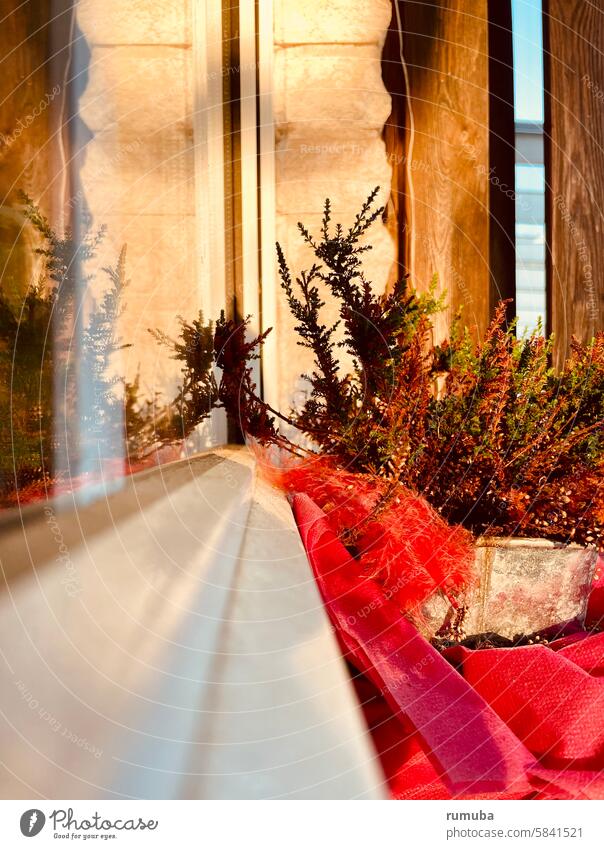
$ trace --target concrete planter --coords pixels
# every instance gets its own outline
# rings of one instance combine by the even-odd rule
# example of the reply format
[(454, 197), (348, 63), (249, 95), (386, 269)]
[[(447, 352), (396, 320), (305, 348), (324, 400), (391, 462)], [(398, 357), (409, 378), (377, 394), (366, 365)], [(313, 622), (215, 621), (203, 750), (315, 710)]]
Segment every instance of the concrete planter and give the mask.
[[(463, 624), (463, 630), (467, 636), (491, 632), (510, 639), (518, 635), (526, 635), (572, 620), (584, 621), (589, 593), (598, 559), (598, 551), (575, 545), (565, 545), (541, 539), (491, 539), (479, 539), (476, 548), (475, 565), (477, 584), (465, 600), (467, 611)], [(451, 620), (453, 611), (447, 600), (442, 596), (432, 599), (425, 608), (427, 636), (436, 634), (444, 623)]]

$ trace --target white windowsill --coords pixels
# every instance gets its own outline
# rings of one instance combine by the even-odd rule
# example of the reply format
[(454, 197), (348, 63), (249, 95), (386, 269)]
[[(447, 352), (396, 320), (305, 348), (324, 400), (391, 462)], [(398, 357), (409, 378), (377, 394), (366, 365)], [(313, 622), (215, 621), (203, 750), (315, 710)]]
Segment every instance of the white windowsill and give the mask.
[(2, 522), (2, 564), (7, 583), (0, 595), (1, 758), (0, 793), (4, 798), (382, 798), (386, 793), (381, 773), (286, 500), (256, 477), (253, 461), (245, 449), (223, 449), (133, 476), (121, 491), (82, 509), (29, 508), (18, 518)]

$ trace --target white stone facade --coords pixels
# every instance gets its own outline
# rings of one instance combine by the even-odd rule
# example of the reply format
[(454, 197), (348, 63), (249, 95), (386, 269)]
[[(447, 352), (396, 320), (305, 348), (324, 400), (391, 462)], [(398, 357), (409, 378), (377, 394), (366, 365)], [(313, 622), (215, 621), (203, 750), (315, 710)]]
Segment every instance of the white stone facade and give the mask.
[[(379, 201), (385, 205), (390, 191), (391, 171), (381, 133), (390, 112), (390, 98), (383, 84), (380, 63), (383, 45), (392, 12), (390, 0), (310, 0), (304, 4), (291, 0), (274, 0), (275, 66), (276, 186), (277, 237), (295, 274), (309, 265), (309, 250), (301, 242), (296, 223), (301, 220), (311, 231), (318, 231), (324, 199), (328, 196), (332, 202), (334, 221), (351, 222), (370, 191), (376, 186), (381, 186)], [(302, 389), (297, 383), (298, 374), (311, 368), (311, 356), (296, 345), (292, 319), (283, 298), (278, 296), (277, 314), (279, 391), (281, 404), (287, 406), (295, 389)], [(366, 255), (366, 269), (369, 277), (379, 289), (385, 287), (394, 258), (394, 245), (385, 227), (377, 222), (368, 235), (374, 250)]]
[[(176, 366), (148, 333), (148, 328), (160, 328), (174, 334), (177, 315), (194, 316), (199, 305), (196, 269), (197, 261), (194, 146), (193, 139), (193, 45), (191, 0), (162, 0), (161, 4), (135, 0), (125, 4), (117, 0), (80, 0), (76, 18), (91, 56), (86, 69), (87, 78), (79, 104), (79, 115), (92, 138), (87, 140), (84, 165), (79, 169), (83, 196), (74, 198), (74, 206), (87, 206), (92, 213), (94, 226), (106, 225), (107, 233), (96, 267), (115, 262), (122, 244), (127, 244), (127, 270), (130, 283), (124, 296), (125, 310), (120, 330), (124, 340), (133, 346), (123, 351), (119, 369), (131, 379), (140, 368), (142, 393), (169, 392)], [(97, 288), (102, 285), (102, 275), (98, 275)]]
[[(124, 5), (116, 0), (80, 0), (77, 21), (91, 55), (79, 107), (82, 120), (91, 135), (80, 172), (85, 199), (96, 224), (106, 223), (108, 232), (99, 265), (114, 262), (122, 244), (127, 242), (129, 283), (121, 335), (133, 346), (123, 352), (122, 370), (131, 379), (140, 366), (143, 392), (168, 391), (175, 367), (146, 331), (151, 326), (175, 332), (177, 314), (193, 316), (203, 301), (203, 288), (216, 286), (216, 279), (200, 261), (203, 208), (195, 173), (199, 147), (207, 143), (195, 130), (200, 118), (199, 85), (195, 39), (213, 37), (195, 25), (196, 16), (210, 14), (202, 0), (175, 0), (154, 4), (141, 0)], [(380, 201), (385, 203), (390, 189), (390, 170), (381, 133), (390, 111), (390, 98), (382, 83), (380, 57), (392, 10), (389, 0), (311, 0), (303, 4), (293, 0), (274, 0), (273, 113), (275, 132), (275, 197), (276, 235), (296, 273), (308, 262), (308, 253), (300, 243), (296, 225), (299, 220), (316, 230), (325, 197), (331, 197), (335, 219), (350, 222), (373, 187), (381, 186)], [(277, 297), (275, 358), (267, 359), (282, 407), (290, 404), (299, 374), (311, 365), (296, 344), (287, 307), (279, 293)], [(375, 250), (367, 255), (367, 273), (379, 288), (385, 286), (394, 257), (394, 245), (384, 226), (377, 223), (369, 236)], [(220, 227), (211, 220), (213, 241), (220, 239)], [(255, 312), (252, 305), (245, 305), (245, 312)]]

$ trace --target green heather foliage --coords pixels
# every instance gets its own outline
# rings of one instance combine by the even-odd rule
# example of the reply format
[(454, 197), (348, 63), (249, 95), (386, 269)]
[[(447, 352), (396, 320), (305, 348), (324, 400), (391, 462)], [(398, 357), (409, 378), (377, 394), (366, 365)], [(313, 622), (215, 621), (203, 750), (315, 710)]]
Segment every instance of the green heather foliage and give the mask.
[(139, 378), (130, 383), (115, 373), (113, 360), (117, 352), (129, 346), (117, 336), (118, 321), (123, 309), (123, 294), (127, 287), (125, 246), (115, 266), (100, 269), (108, 281), (98, 303), (94, 302), (86, 312), (81, 309), (82, 293), (94, 278), (84, 270), (94, 258), (105, 230), (85, 234), (78, 242), (70, 231), (59, 237), (28, 196), (23, 196), (25, 214), (40, 236), (41, 246), (37, 252), (44, 257), (43, 271), (36, 286), (30, 286), (24, 299), (0, 290), (0, 498), (6, 504), (15, 503), (16, 491), (28, 488), (30, 497), (41, 496), (49, 483), (68, 476), (67, 470), (59, 468), (54, 404), (58, 382), (66, 413), (66, 430), (77, 421), (77, 438), (67, 431), (71, 462), (76, 460), (78, 449), (110, 460), (117, 446), (125, 442), (128, 459), (136, 464), (162, 445), (182, 440), (209, 415), (218, 393), (212, 372), (214, 337), (213, 325), (205, 325), (201, 315), (190, 324), (182, 319), (179, 339), (175, 342), (160, 332), (152, 331), (158, 342), (168, 346), (174, 357), (182, 362), (182, 381), (172, 402), (164, 403), (158, 398), (141, 400)]
[(149, 330), (160, 345), (166, 346), (172, 352), (172, 358), (181, 362), (182, 383), (174, 400), (153, 416), (154, 441), (165, 444), (185, 439), (202, 422), (209, 416), (217, 401), (218, 389), (213, 372), (214, 330), (212, 323), (205, 324), (203, 314), (199, 312), (198, 317), (190, 322), (179, 316), (180, 333), (177, 340), (173, 340), (160, 330)]
[(96, 431), (108, 434), (106, 418), (111, 418), (111, 408), (119, 403), (113, 392), (116, 379), (108, 376), (107, 366), (114, 352), (123, 346), (114, 336), (123, 279), (125, 256), (123, 252), (116, 269), (103, 269), (109, 275), (110, 285), (99, 305), (94, 305), (82, 333), (82, 348), (75, 351), (73, 342), (78, 314), (78, 286), (86, 286), (92, 277), (81, 277), (83, 264), (92, 259), (104, 234), (102, 229), (77, 241), (69, 231), (62, 236), (57, 235), (32, 201), (23, 194), (25, 214), (41, 238), (41, 246), (36, 252), (44, 257), (43, 271), (37, 285), (29, 287), (23, 299), (0, 290), (0, 379), (2, 386), (0, 401), (0, 490), (3, 497), (12, 491), (30, 484), (47, 482), (57, 472), (55, 458), (57, 448), (53, 410), (53, 400), (59, 380), (66, 413), (66, 440), (71, 436), (69, 429), (80, 412), (76, 403), (75, 366), (77, 362), (87, 380), (94, 402), (89, 414), (82, 414), (81, 428), (90, 439)]
[(10, 300), (0, 291), (0, 491), (5, 492), (16, 486), (22, 486), (45, 479), (52, 455), (52, 420), (53, 364), (52, 351), (47, 338), (51, 317), (53, 298), (36, 287), (31, 289), (21, 304)]

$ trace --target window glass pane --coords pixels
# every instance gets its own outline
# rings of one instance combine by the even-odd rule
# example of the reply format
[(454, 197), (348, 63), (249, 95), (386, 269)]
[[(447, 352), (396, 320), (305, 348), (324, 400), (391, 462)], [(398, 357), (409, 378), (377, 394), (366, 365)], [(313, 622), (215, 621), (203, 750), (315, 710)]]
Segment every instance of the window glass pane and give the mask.
[(542, 0), (512, 0), (514, 71), (514, 95), (516, 121), (543, 122), (543, 50), (542, 27)]
[[(186, 363), (199, 339), (189, 334), (179, 360), (167, 339), (179, 339), (181, 315), (191, 327), (204, 305), (208, 322), (224, 301), (209, 292), (225, 279), (210, 273), (209, 230), (216, 245), (225, 237), (220, 216), (213, 212), (223, 200), (222, 170), (210, 162), (209, 148), (216, 138), (222, 163), (222, 38), (221, 5), (207, 7), (207, 20), (197, 24), (194, 13), (206, 15), (206, 4), (181, 0), (128, 14), (119, 0), (82, 0), (52, 17), (47, 3), (15, 4), (10, 25), (2, 29), (4, 78), (10, 82), (11, 97), (4, 100), (0, 141), (3, 183), (0, 230), (0, 504), (5, 507), (75, 490), (79, 498), (96, 497), (119, 483), (123, 475), (221, 440), (212, 429), (212, 418), (192, 415), (197, 402), (183, 392)], [(216, 18), (213, 37), (209, 37), (211, 16)]]
[(545, 176), (544, 167), (540, 165), (522, 164), (516, 164), (516, 187), (518, 192), (526, 193), (543, 194), (545, 190)]
[(516, 157), (515, 179), (516, 183), (516, 299), (519, 333), (535, 329), (540, 322), (545, 326), (546, 316), (545, 210), (545, 181), (543, 127), (543, 56), (541, 0), (512, 0), (514, 63), (514, 86)]

